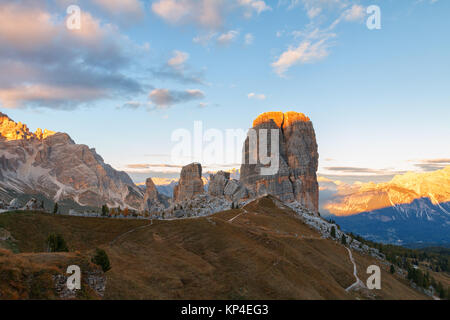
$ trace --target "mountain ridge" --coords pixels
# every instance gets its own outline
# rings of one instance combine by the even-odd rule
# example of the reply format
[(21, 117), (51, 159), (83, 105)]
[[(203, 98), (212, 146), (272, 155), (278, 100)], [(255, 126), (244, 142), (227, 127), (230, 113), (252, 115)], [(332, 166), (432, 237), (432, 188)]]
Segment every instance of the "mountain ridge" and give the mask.
[(26, 125), (15, 122), (5, 115), (1, 113), (0, 122), (0, 196), (6, 200), (10, 200), (20, 194), (43, 194), (49, 199), (55, 202), (65, 199), (70, 199), (82, 206), (100, 207), (105, 204), (133, 208), (139, 208), (144, 194), (133, 182), (127, 173), (117, 170), (105, 163), (103, 158), (94, 149), (82, 144), (76, 144), (68, 134), (64, 133), (38, 129), (35, 133), (30, 132)]

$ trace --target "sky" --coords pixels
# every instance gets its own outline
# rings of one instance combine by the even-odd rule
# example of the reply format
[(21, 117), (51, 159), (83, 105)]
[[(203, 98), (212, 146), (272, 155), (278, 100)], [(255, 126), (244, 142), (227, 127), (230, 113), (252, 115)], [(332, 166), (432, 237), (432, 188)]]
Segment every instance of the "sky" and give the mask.
[[(200, 161), (205, 171), (238, 167), (240, 156), (226, 158), (231, 151), (225, 145), (222, 157), (211, 159), (193, 152), (191, 157), (173, 157), (174, 151), (180, 143), (171, 138), (180, 133), (189, 133), (194, 140), (194, 126), (200, 126), (215, 137), (232, 129), (246, 131), (260, 113), (268, 111), (298, 111), (310, 117), (315, 129), (320, 155), (319, 174), (345, 181), (383, 181), (405, 171), (432, 171), (450, 164), (450, 37), (450, 2), (442, 0), (403, 1), (385, 0), (153, 0), (50, 0), (0, 1), (0, 111), (36, 130), (42, 128), (68, 133), (77, 143), (90, 145), (114, 168), (129, 172), (137, 183), (148, 177), (176, 177), (183, 164)], [(380, 29), (368, 29), (368, 22), (375, 12), (366, 10), (375, 4), (380, 10)], [(204, 140), (202, 150), (208, 149)]]

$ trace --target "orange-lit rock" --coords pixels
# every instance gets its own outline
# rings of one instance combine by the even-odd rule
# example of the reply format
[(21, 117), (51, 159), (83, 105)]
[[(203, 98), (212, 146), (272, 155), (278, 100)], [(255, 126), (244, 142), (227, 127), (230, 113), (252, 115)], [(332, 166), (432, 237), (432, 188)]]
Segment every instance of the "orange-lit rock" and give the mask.
[(6, 115), (0, 112), (0, 139), (9, 141), (20, 140), (38, 139), (39, 140), (45, 139), (50, 136), (54, 135), (57, 132), (50, 131), (46, 129), (43, 132), (42, 129), (37, 129), (36, 133), (32, 133), (26, 125), (19, 122), (17, 123), (12, 120)]
[(258, 116), (253, 122), (253, 127), (255, 127), (263, 123), (267, 123), (271, 120), (273, 120), (279, 129), (282, 125), (284, 120), (284, 114), (281, 112), (265, 112)]
[(283, 128), (290, 126), (297, 122), (306, 122), (310, 121), (310, 118), (306, 116), (302, 113), (300, 113), (289, 111), (291, 112), (286, 112), (284, 115), (284, 119)]
[(263, 113), (256, 118), (253, 122), (253, 128), (263, 123), (268, 123), (272, 119), (278, 128), (284, 128), (290, 126), (296, 122), (306, 122), (310, 121), (310, 118), (306, 116), (302, 113), (294, 112), (295, 111), (290, 111), (285, 113), (281, 112), (267, 112)]
[[(308, 117), (301, 113), (293, 112), (266, 112), (257, 117), (253, 123), (253, 129), (258, 130), (266, 129), (268, 133), (272, 130), (279, 130), (279, 169), (275, 175), (262, 175), (261, 170), (264, 166), (259, 162), (255, 164), (250, 164), (249, 137), (245, 141), (243, 158), (244, 162), (241, 167), (241, 181), (248, 190), (250, 197), (260, 196), (266, 194), (271, 194), (287, 202), (297, 201), (312, 211), (318, 211), (318, 205), (319, 189), (317, 181), (318, 155), (315, 133), (312, 123)], [(268, 142), (270, 150), (271, 139), (269, 137)]]

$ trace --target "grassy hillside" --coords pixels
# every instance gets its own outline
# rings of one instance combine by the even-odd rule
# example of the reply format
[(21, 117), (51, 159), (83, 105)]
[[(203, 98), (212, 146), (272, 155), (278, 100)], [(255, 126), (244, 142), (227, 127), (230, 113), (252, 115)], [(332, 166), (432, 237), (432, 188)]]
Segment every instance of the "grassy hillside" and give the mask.
[(106, 272), (107, 284), (104, 298), (109, 299), (353, 299), (357, 298), (384, 299), (426, 299), (427, 297), (411, 288), (406, 280), (398, 275), (390, 275), (388, 266), (371, 257), (352, 252), (356, 261), (359, 277), (364, 283), (369, 275), (364, 274), (368, 265), (377, 264), (382, 268), (382, 290), (363, 290), (346, 292), (346, 288), (354, 283), (353, 266), (346, 248), (335, 241), (322, 239), (318, 233), (307, 226), (290, 210), (278, 208), (270, 199), (261, 199), (242, 209), (225, 211), (208, 217), (166, 221), (152, 221), (100, 219), (28, 213), (9, 213), (0, 215), (0, 227), (9, 231), (13, 237), (17, 253), (13, 257), (21, 257), (29, 252), (39, 256), (45, 248), (45, 240), (50, 233), (62, 234), (71, 251), (75, 251), (87, 261), (96, 247), (105, 249), (111, 262), (112, 269)]

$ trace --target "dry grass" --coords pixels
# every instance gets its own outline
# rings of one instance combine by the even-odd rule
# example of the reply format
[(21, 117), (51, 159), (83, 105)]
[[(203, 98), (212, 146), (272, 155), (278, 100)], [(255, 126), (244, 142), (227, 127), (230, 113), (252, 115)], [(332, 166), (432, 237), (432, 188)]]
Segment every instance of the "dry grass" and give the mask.
[[(79, 265), (84, 270), (90, 270), (97, 269), (97, 267), (88, 262), (80, 253), (33, 253), (13, 254), (8, 250), (0, 249), (0, 299), (4, 300), (27, 299), (58, 299), (55, 289), (55, 284), (53, 279), (53, 275), (64, 274), (69, 265)], [(99, 297), (89, 288), (84, 285), (78, 295), (81, 299), (94, 299)]]
[[(0, 216), (0, 226), (8, 230), (18, 241), (17, 245), (21, 252), (42, 251), (42, 244), (49, 232), (61, 233), (72, 250), (80, 250), (83, 255), (89, 255), (96, 246), (106, 250), (111, 261), (112, 269), (106, 273), (108, 279), (105, 299), (347, 299), (364, 298), (387, 299), (425, 299), (426, 297), (411, 289), (403, 279), (391, 275), (384, 270), (382, 276), (382, 290), (369, 293), (348, 293), (344, 290), (354, 282), (353, 266), (344, 247), (334, 241), (321, 239), (319, 234), (301, 222), (292, 211), (278, 208), (270, 199), (262, 199), (241, 209), (222, 212), (209, 217), (167, 221), (155, 221), (150, 226), (148, 221), (97, 219), (43, 215), (24, 213)], [(363, 272), (369, 264), (381, 264), (372, 258), (354, 253), (360, 277), (364, 282), (367, 277)], [(230, 223), (229, 220), (239, 214), (242, 214)], [(45, 261), (34, 261), (45, 265)]]

